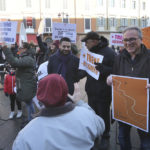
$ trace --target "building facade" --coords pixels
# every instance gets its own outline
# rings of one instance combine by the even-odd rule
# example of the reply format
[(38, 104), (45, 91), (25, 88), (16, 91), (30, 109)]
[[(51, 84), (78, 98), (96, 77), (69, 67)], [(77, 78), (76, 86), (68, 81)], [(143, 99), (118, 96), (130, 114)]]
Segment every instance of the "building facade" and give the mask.
[(41, 20), (43, 20), (45, 25), (44, 26), (44, 30), (45, 40), (49, 40), (47, 36), (51, 35), (53, 22), (75, 23), (77, 27), (77, 34), (80, 35), (77, 40), (80, 40), (81, 36), (90, 31), (96, 31), (109, 37), (110, 32), (121, 32), (125, 28), (129, 26), (137, 26), (143, 28), (149, 26), (150, 15), (150, 11), (148, 7), (150, 3), (149, 0), (0, 0), (0, 21), (7, 20), (13, 20), (18, 21), (18, 27), (17, 32), (19, 33), (20, 28), (20, 24), (23, 20), (26, 30), (27, 34), (37, 34), (39, 25)]

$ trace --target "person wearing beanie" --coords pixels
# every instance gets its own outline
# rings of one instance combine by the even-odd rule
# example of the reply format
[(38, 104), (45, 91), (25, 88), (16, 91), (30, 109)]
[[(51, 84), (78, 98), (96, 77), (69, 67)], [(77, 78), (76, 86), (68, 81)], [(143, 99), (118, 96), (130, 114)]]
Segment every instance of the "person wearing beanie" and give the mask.
[(19, 49), (20, 55), (19, 53), (19, 58), (14, 56), (11, 50), (3, 43), (3, 51), (6, 57), (6, 61), (13, 67), (16, 68), (16, 99), (21, 102), (25, 102), (27, 107), (28, 116), (27, 121), (28, 122), (32, 119), (32, 115), (30, 114), (34, 113), (34, 107), (32, 102), (32, 98), (36, 95), (37, 84), (35, 72), (36, 61), (35, 60), (35, 49), (34, 49), (29, 46), (31, 45), (26, 42), (25, 41)]
[[(42, 109), (36, 118), (31, 121), (27, 126), (20, 131), (15, 140), (13, 144), (12, 150), (18, 150), (16, 149), (23, 150), (59, 150), (57, 149), (64, 150), (91, 150), (94, 145), (94, 141), (104, 132), (105, 127), (103, 119), (96, 115), (95, 113), (87, 104), (80, 100), (79, 96), (80, 96), (79, 88), (75, 87), (75, 91), (73, 96), (68, 95), (68, 89), (67, 84), (63, 77), (57, 74), (50, 74), (39, 81), (37, 93), (37, 99), (44, 104), (45, 108)], [(72, 99), (74, 103), (70, 102), (67, 102), (67, 95)]]

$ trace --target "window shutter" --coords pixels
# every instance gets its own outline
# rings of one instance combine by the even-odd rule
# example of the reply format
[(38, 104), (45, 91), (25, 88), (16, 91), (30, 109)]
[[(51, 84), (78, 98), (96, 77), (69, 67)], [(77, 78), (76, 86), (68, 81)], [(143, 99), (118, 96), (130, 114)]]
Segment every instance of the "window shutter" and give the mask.
[(26, 19), (23, 19), (24, 26), (26, 29)]
[(36, 26), (36, 19), (34, 17), (32, 20), (33, 27), (35, 30)]

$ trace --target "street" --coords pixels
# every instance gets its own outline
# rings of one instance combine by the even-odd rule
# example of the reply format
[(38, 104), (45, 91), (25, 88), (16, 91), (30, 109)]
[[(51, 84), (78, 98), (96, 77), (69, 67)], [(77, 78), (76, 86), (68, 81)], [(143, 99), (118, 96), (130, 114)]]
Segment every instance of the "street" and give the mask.
[[(21, 122), (26, 119), (26, 111), (24, 103), (23, 105), (23, 117), (19, 119), (8, 120), (8, 118), (10, 111), (10, 104), (8, 97), (5, 96), (2, 89), (0, 91), (0, 136), (0, 150), (11, 150), (12, 145), (15, 138), (17, 134), (20, 129)], [(111, 129), (110, 134), (111, 136), (110, 141), (110, 145), (109, 150), (120, 150), (117, 138), (118, 134), (118, 125), (115, 120), (115, 122), (111, 125)], [(139, 139), (136, 132), (136, 129), (132, 128), (131, 136), (132, 146), (133, 147), (132, 150), (139, 150)], [(87, 97), (85, 91), (83, 90), (84, 88), (85, 83), (85, 79), (82, 79), (79, 84), (80, 84), (81, 94), (83, 100), (87, 101)]]

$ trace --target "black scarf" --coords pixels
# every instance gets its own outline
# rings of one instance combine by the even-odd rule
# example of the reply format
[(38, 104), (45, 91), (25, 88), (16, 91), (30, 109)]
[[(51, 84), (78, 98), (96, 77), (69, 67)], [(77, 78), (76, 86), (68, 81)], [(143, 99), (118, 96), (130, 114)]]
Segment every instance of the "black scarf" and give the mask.
[(70, 58), (71, 54), (71, 51), (69, 54), (65, 55), (64, 55), (60, 53), (62, 52), (58, 51), (57, 55), (59, 59), (61, 62), (58, 67), (57, 72), (57, 73), (62, 75), (64, 79), (66, 79), (67, 65), (68, 62)]

